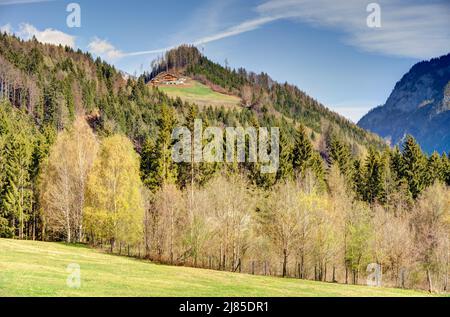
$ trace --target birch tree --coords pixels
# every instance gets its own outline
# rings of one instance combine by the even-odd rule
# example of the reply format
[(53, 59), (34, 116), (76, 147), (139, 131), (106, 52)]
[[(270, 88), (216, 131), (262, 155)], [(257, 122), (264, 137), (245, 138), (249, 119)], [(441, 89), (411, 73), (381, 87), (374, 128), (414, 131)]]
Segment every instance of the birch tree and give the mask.
[(98, 148), (96, 137), (91, 129), (83, 118), (77, 118), (72, 127), (58, 135), (56, 142), (52, 148), (47, 162), (41, 174), (41, 203), (49, 231), (50, 230), (57, 233), (63, 233), (67, 242), (77, 241), (79, 242), (83, 241), (84, 230), (83, 229), (83, 210), (85, 202), (85, 194), (87, 178), (93, 164)]
[(103, 140), (87, 182), (87, 197), (85, 205), (85, 224), (93, 238), (104, 238), (110, 241), (112, 252), (118, 241), (120, 248), (123, 243), (134, 245), (141, 241), (143, 235), (144, 201), (142, 195), (142, 185), (139, 172), (139, 158), (128, 138), (118, 135), (114, 135)]

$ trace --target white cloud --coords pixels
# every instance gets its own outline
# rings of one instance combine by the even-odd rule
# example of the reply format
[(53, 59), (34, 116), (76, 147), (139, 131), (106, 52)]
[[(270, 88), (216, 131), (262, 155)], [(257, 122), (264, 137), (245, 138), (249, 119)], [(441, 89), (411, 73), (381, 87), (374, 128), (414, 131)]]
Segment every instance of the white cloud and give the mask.
[(124, 56), (123, 52), (115, 48), (111, 43), (106, 40), (100, 39), (96, 37), (88, 44), (88, 49), (94, 54), (103, 58), (110, 61), (113, 60), (120, 58)]
[(175, 46), (171, 47), (157, 49), (144, 51), (139, 51), (127, 53), (123, 53), (122, 57), (123, 56), (133, 56), (146, 55), (163, 53), (175, 47)]
[[(336, 2), (335, 0), (267, 0), (255, 8), (256, 17), (242, 22), (236, 25), (210, 35), (199, 38), (191, 42), (191, 44), (200, 45), (255, 30), (269, 23), (279, 20), (288, 20), (300, 21), (321, 28), (331, 28), (342, 33), (344, 42), (365, 51), (388, 55), (426, 59), (446, 54), (450, 51), (450, 5), (442, 2), (429, 2), (424, 4), (412, 3), (405, 0), (381, 0), (375, 1), (381, 6), (381, 28), (369, 28), (366, 23), (367, 18), (370, 13), (366, 11), (367, 5), (374, 0), (349, 0)], [(163, 48), (151, 50), (124, 54), (124, 56), (129, 56), (160, 53), (171, 48)]]
[(42, 31), (38, 30), (37, 28), (32, 25), (28, 23), (23, 23), (19, 25), (19, 30), (15, 33), (20, 37), (26, 40), (31, 39), (34, 35), (39, 42), (51, 44), (58, 45), (60, 44), (64, 46), (68, 46), (74, 48), (75, 46), (75, 36), (70, 35), (56, 29), (48, 28)]
[(450, 49), (450, 5), (437, 2), (431, 2), (424, 4), (410, 3), (400, 0), (377, 0), (381, 8), (381, 28), (369, 28), (366, 23), (366, 19), (369, 14), (366, 10), (367, 4), (374, 1), (362, 0), (348, 0), (337, 5), (335, 1), (329, 0), (270, 0), (256, 7), (257, 12), (263, 16), (272, 16), (276, 15), (284, 19), (293, 19), (308, 23), (315, 26), (333, 28), (344, 33), (344, 41), (347, 43), (366, 51), (390, 55), (426, 59), (448, 53)]
[(35, 3), (46, 2), (55, 1), (53, 0), (0, 0), (0, 6), (5, 5), (13, 5), (22, 4)]
[(229, 28), (223, 31), (216, 34), (198, 39), (191, 44), (195, 45), (199, 45), (204, 44), (240, 34), (258, 29), (261, 26), (281, 18), (277, 16), (269, 17), (262, 17), (246, 21), (243, 22), (235, 26)]
[[(190, 43), (178, 43), (181, 44), (202, 45), (236, 35), (254, 30), (265, 24), (279, 19), (279, 17), (261, 17), (251, 20), (245, 21), (239, 24), (212, 35), (199, 38), (195, 40)], [(177, 46), (176, 44), (175, 46), (145, 51), (140, 51), (127, 53), (123, 53), (122, 57), (123, 56), (132, 56), (154, 54), (163, 53)]]
[(8, 24), (1, 26), (0, 27), (0, 32), (3, 33), (12, 34), (12, 28), (11, 24), (8, 23)]

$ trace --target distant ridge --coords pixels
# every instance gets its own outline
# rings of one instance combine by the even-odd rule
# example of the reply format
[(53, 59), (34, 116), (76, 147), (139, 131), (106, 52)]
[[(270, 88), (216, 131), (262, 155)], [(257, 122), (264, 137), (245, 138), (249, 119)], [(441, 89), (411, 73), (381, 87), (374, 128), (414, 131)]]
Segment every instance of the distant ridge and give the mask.
[(407, 133), (413, 135), (425, 151), (431, 154), (434, 151), (441, 152), (450, 150), (450, 53), (444, 56), (415, 64), (407, 74), (396, 84), (394, 89), (384, 105), (374, 108), (359, 121), (358, 125), (379, 135), (391, 141), (392, 145), (401, 143)]

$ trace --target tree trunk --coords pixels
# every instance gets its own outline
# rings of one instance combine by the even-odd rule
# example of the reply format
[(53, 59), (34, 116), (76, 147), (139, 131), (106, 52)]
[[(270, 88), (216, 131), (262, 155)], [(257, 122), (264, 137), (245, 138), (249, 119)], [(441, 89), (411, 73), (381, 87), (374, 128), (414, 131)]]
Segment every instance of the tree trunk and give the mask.
[(300, 264), (300, 279), (303, 279), (304, 277), (304, 256), (303, 252), (302, 252)]
[(78, 235), (78, 242), (81, 243), (83, 242), (83, 229), (82, 222), (81, 220), (79, 225), (78, 232), (79, 230)]
[(224, 252), (223, 256), (222, 265), (222, 269), (225, 270), (226, 270), (226, 256)]
[(283, 251), (283, 261), (282, 276), (285, 277), (287, 273), (287, 251), (285, 248)]
[(432, 282), (431, 273), (429, 268), (428, 267), (426, 271), (427, 277), (429, 288), (429, 292), (432, 293), (433, 291), (433, 287)]
[(71, 232), (70, 225), (67, 229), (67, 241), (65, 242), (70, 243), (71, 241)]
[(32, 234), (32, 239), (33, 241), (36, 240), (36, 225), (37, 227), (36, 218), (36, 214), (34, 209), (33, 212), (33, 217)]
[(338, 282), (336, 280), (335, 272), (336, 274), (336, 268), (337, 267), (333, 266), (333, 270), (332, 273), (333, 271), (332, 276), (332, 282), (334, 283)]
[(403, 267), (400, 272), (400, 282), (401, 288), (405, 288), (405, 270)]

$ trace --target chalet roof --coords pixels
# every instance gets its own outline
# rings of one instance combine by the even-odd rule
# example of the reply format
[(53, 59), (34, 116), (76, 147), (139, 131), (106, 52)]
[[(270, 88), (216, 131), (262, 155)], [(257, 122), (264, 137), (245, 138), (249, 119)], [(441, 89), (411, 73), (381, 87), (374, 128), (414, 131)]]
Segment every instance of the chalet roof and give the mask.
[(165, 78), (166, 77), (178, 78), (181, 77), (173, 73), (167, 72), (162, 72), (158, 74), (154, 79), (160, 78), (163, 77)]
[(165, 72), (165, 71), (160, 73), (149, 82), (155, 84), (163, 82), (176, 82), (174, 81), (183, 80), (181, 79), (184, 78), (177, 74), (169, 72)]

